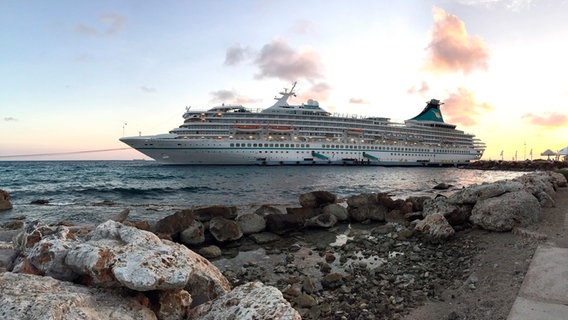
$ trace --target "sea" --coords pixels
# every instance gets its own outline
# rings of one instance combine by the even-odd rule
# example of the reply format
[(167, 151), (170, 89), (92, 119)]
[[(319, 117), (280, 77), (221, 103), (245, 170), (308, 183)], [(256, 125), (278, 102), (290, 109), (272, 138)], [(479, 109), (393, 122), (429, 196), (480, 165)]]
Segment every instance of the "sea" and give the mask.
[[(261, 205), (288, 206), (299, 206), (299, 196), (304, 193), (320, 190), (329, 191), (342, 198), (364, 193), (388, 192), (394, 199), (425, 195), (433, 197), (439, 193), (450, 192), (475, 184), (513, 178), (522, 174), (518, 172), (473, 170), (456, 168), (371, 167), (361, 166), (168, 166), (152, 161), (133, 160), (129, 161), (0, 161), (0, 189), (9, 192), (13, 209), (0, 213), (0, 222), (12, 219), (40, 220), (46, 223), (65, 221), (75, 224), (96, 224), (106, 221), (126, 209), (130, 210), (129, 219), (154, 222), (180, 209), (217, 205), (236, 205), (240, 212), (253, 211)], [(438, 183), (451, 184), (452, 188), (446, 191), (433, 190)], [(47, 204), (31, 204), (38, 200), (46, 200)]]

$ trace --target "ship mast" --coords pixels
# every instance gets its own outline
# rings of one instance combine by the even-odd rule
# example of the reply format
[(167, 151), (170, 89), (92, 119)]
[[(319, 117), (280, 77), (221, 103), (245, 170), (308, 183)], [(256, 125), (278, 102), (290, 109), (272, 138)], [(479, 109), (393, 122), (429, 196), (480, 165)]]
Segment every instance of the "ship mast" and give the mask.
[(296, 96), (294, 90), (297, 83), (298, 82), (294, 82), (291, 89), (290, 88), (289, 92), (287, 88), (284, 88), (284, 91), (278, 93), (282, 96), (280, 97), (274, 97), (275, 101), (276, 99), (278, 101), (272, 106), (288, 106), (287, 99), (291, 96)]

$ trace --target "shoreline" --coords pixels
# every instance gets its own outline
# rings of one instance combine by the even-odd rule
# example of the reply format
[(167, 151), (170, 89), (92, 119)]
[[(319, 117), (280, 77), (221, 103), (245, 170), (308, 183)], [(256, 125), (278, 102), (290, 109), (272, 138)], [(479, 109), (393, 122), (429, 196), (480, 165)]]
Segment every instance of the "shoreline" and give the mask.
[[(258, 242), (256, 236), (248, 236), (220, 245), (218, 258), (209, 259), (220, 269), (233, 288), (251, 281), (260, 281), (279, 290), (304, 319), (372, 318), (376, 315), (389, 319), (488, 319), (505, 319), (521, 284), (531, 258), (537, 245), (544, 242), (568, 245), (565, 234), (564, 213), (568, 207), (568, 190), (564, 186), (553, 194), (558, 206), (543, 208), (540, 220), (525, 227), (515, 227), (512, 232), (496, 232), (483, 230), (466, 222), (464, 226), (456, 225), (447, 239), (429, 238), (407, 222), (413, 215), (388, 214), (380, 221), (365, 219), (347, 221), (328, 228), (307, 228), (286, 233), (267, 243)], [(363, 202), (371, 199), (360, 195), (346, 200), (349, 206), (357, 209), (365, 208)], [(303, 210), (288, 211), (306, 214), (307, 199), (300, 197)], [(188, 246), (200, 254), (202, 246)], [(492, 183), (475, 190), (490, 190)], [(340, 238), (348, 241), (334, 245)], [(362, 214), (356, 210), (351, 214)]]

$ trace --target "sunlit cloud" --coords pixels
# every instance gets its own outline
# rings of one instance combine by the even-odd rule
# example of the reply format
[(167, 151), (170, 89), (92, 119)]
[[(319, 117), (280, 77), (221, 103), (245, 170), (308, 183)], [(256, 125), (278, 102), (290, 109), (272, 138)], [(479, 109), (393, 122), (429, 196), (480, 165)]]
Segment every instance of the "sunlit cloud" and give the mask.
[(98, 18), (98, 25), (95, 27), (80, 23), (76, 26), (76, 30), (80, 33), (90, 35), (113, 35), (119, 33), (124, 27), (126, 23), (126, 19), (122, 16), (118, 14), (114, 13), (102, 13)]
[(4, 121), (7, 122), (16, 122), (19, 120), (13, 117), (4, 117)]
[(452, 124), (459, 124), (465, 126), (475, 126), (478, 122), (478, 118), (483, 114), (496, 109), (488, 103), (481, 103), (477, 102), (474, 93), (460, 86), (455, 93), (450, 93), (448, 98), (444, 101), (443, 110), (445, 121)]
[(521, 117), (529, 123), (533, 125), (545, 127), (549, 127), (554, 128), (566, 126), (568, 125), (568, 117), (567, 115), (554, 112), (545, 112), (540, 115), (536, 115), (531, 113), (525, 114)]
[(157, 91), (156, 89), (151, 87), (141, 86), (140, 88), (143, 92), (148, 93), (153, 93)]
[(413, 86), (407, 90), (407, 93), (411, 94), (415, 94), (416, 93), (420, 95), (425, 95), (429, 90), (430, 89), (428, 85), (425, 81), (422, 81), (420, 85), (415, 85)]
[(313, 81), (323, 77), (323, 64), (319, 55), (314, 51), (306, 48), (300, 51), (296, 51), (288, 45), (286, 41), (281, 39), (277, 39), (266, 45), (262, 48), (254, 63), (261, 71), (254, 76), (259, 79), (266, 78), (277, 78), (282, 80), (293, 81), (303, 78)]
[(248, 47), (243, 47), (237, 43), (229, 47), (226, 52), (225, 60), (224, 64), (230, 66), (234, 66), (239, 64), (243, 61), (251, 57), (252, 55), (252, 50)]
[(331, 92), (332, 88), (328, 83), (324, 82), (318, 82), (312, 84), (308, 89), (298, 88), (297, 93), (297, 100), (301, 100), (299, 101), (305, 102), (309, 99), (315, 100), (319, 102), (320, 101), (327, 101)]
[(221, 90), (214, 91), (210, 93), (211, 97), (212, 97), (211, 102), (223, 103), (239, 105), (245, 105), (250, 104), (257, 103), (261, 101), (261, 99), (250, 98), (250, 97), (240, 95), (234, 91), (221, 89)]
[(480, 37), (470, 36), (467, 32), (464, 22), (455, 16), (447, 13), (441, 8), (433, 7), (434, 25), (431, 34), (432, 39), (427, 49), (428, 55), (425, 65), (426, 69), (436, 72), (461, 72), (467, 74), (477, 69), (486, 70), (488, 67), (489, 55), (488, 50), (484, 42)]

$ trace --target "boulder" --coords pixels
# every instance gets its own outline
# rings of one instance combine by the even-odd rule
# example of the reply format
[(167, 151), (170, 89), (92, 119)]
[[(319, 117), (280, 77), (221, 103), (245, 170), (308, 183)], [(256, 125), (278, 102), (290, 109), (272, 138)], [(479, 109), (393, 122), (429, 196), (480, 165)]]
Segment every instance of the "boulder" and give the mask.
[(423, 207), (424, 203), (426, 200), (430, 200), (431, 198), (427, 196), (412, 196), (408, 198), (407, 199), (406, 201), (411, 203), (412, 205), (412, 211), (415, 212), (419, 211), (423, 211)]
[(334, 226), (338, 221), (337, 217), (335, 215), (328, 213), (323, 213), (306, 221), (306, 226), (324, 228), (329, 228)]
[(265, 217), (268, 215), (273, 214), (283, 214), (283, 212), (279, 209), (273, 206), (267, 205), (261, 205), (257, 210), (256, 209), (254, 213), (262, 216)]
[(492, 183), (487, 183), (479, 185), (470, 186), (455, 193), (448, 198), (448, 203), (458, 205), (465, 204), (474, 205), (477, 201), (499, 196), (505, 193), (521, 190), (524, 186), (522, 184), (516, 181), (505, 180)]
[(307, 193), (300, 195), (299, 200), (301, 206), (307, 208), (319, 208), (329, 204), (334, 203), (338, 199), (335, 195), (327, 191), (315, 191)]
[(240, 228), (238, 223), (232, 220), (227, 219), (220, 217), (215, 217), (210, 220), (209, 225), (209, 231), (214, 238), (220, 242), (233, 241), (242, 238), (243, 234), (242, 230)]
[(453, 186), (451, 185), (443, 182), (438, 184), (433, 187), (434, 190), (446, 190)]
[(335, 216), (339, 221), (344, 221), (348, 219), (349, 215), (348, 211), (346, 207), (339, 204), (333, 203), (335, 204), (330, 204), (323, 207), (322, 212), (322, 213), (327, 214), (331, 214)]
[(468, 222), (470, 217), (473, 206), (469, 204), (454, 204), (450, 203), (448, 198), (442, 197), (438, 197), (436, 198), (424, 201), (423, 206), (423, 216), (426, 216), (434, 214), (442, 214), (446, 219), (452, 226), (461, 225)]
[(520, 182), (523, 186), (523, 189), (527, 191), (535, 196), (541, 192), (545, 192), (552, 198), (555, 194), (554, 184), (550, 181), (550, 175), (543, 173), (531, 173), (516, 178), (516, 181)]
[(347, 199), (347, 203), (350, 209), (351, 208), (358, 208), (365, 207), (376, 206), (378, 202), (377, 194), (371, 193), (369, 194), (361, 194), (352, 196), (348, 198)]
[(210, 221), (212, 218), (217, 217), (234, 220), (237, 216), (237, 206), (222, 206), (216, 205), (218, 206), (213, 206), (196, 209), (194, 209), (194, 214), (195, 212), (196, 219), (202, 222)]
[(10, 201), (10, 198), (9, 193), (1, 189), (0, 190), (0, 211), (3, 211), (12, 209), (13, 207)]
[(9, 244), (1, 244), (0, 242), (0, 273), (6, 271), (11, 271), (15, 260), (19, 253), (19, 250), (13, 247), (13, 245)]
[(541, 208), (537, 199), (530, 193), (524, 190), (503, 194), (502, 196), (478, 201), (473, 208), (470, 219), (472, 223), (484, 229), (495, 231), (509, 231), (518, 226), (526, 226), (538, 220)]
[(177, 237), (179, 233), (187, 228), (192, 225), (195, 219), (195, 214), (191, 209), (187, 209), (177, 211), (172, 215), (165, 217), (160, 220), (156, 222), (154, 229), (156, 233), (166, 234), (172, 237)]
[(200, 244), (205, 242), (205, 237), (204, 224), (199, 221), (195, 220), (191, 225), (180, 233), (180, 241), (182, 244), (190, 246)]
[(248, 234), (257, 233), (264, 231), (266, 227), (266, 221), (264, 217), (258, 214), (254, 213), (244, 214), (236, 218), (236, 221), (240, 228), (243, 234), (248, 235)]
[(187, 319), (252, 319), (299, 320), (302, 318), (297, 311), (291, 307), (290, 303), (284, 299), (281, 292), (276, 288), (270, 286), (266, 286), (259, 282), (252, 282), (236, 287), (230, 292), (220, 297), (213, 301), (198, 306), (192, 309)]
[(420, 232), (425, 235), (427, 239), (436, 242), (440, 240), (445, 240), (454, 235), (455, 231), (442, 214), (436, 213), (426, 216), (424, 219), (417, 222), (414, 227), (414, 230)]
[(183, 290), (169, 290), (167, 291), (160, 291), (158, 299), (159, 309), (156, 313), (159, 320), (173, 320), (186, 319), (190, 309), (192, 302), (192, 297), (187, 291)]
[(558, 172), (551, 171), (547, 171), (547, 172), (549, 176), (549, 180), (552, 182), (556, 189), (560, 187), (566, 187), (568, 186), (568, 182), (565, 176), (562, 174)]
[(299, 230), (304, 228), (305, 220), (303, 216), (296, 214), (272, 214), (267, 216), (266, 217), (266, 222), (267, 230), (273, 232), (277, 234), (282, 234), (291, 231)]
[(198, 253), (204, 257), (208, 259), (212, 259), (220, 257), (222, 255), (222, 251), (221, 250), (218, 246), (214, 245), (208, 245), (210, 246), (203, 247), (199, 249)]
[(6, 272), (0, 274), (0, 291), (2, 295), (0, 302), (0, 313), (3, 319), (132, 319), (141, 319), (156, 320), (156, 315), (149, 308), (141, 304), (136, 297), (130, 297), (119, 291), (81, 286), (69, 282), (61, 281), (52, 278)]

